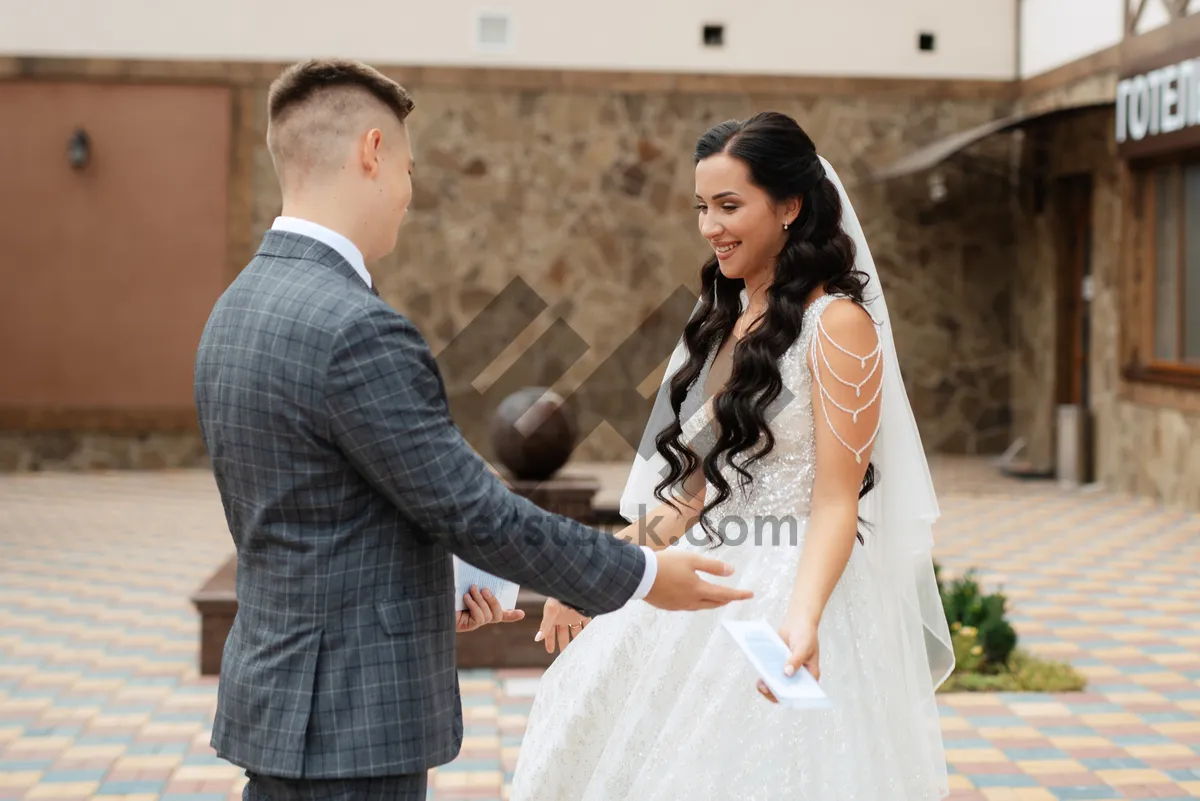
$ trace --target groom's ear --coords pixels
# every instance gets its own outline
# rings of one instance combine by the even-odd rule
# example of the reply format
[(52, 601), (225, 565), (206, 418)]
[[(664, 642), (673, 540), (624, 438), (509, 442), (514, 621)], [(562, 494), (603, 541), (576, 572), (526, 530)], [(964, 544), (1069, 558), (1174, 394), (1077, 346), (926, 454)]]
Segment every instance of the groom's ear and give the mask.
[(369, 177), (375, 177), (379, 171), (379, 156), (383, 141), (383, 134), (379, 128), (370, 128), (359, 140), (358, 152), (360, 165)]

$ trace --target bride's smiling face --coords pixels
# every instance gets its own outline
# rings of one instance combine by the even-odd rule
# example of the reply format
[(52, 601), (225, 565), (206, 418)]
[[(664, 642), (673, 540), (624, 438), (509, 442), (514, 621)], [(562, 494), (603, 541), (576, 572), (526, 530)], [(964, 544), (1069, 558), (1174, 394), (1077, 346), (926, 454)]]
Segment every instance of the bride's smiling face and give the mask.
[(744, 162), (725, 153), (717, 153), (697, 163), (695, 171), (695, 188), (699, 230), (716, 255), (721, 272), (729, 279), (751, 279), (771, 269), (786, 240), (785, 222), (795, 219), (800, 204), (796, 199), (780, 205), (765, 191), (752, 182), (749, 169)]

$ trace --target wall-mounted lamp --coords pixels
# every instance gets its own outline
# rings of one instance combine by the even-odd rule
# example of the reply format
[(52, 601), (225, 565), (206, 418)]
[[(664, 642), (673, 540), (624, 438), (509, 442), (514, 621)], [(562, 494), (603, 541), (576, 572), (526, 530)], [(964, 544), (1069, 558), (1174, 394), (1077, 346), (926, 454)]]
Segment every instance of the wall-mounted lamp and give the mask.
[(72, 168), (77, 170), (85, 168), (90, 161), (91, 151), (91, 142), (87, 132), (82, 129), (77, 129), (70, 138), (67, 149), (68, 159)]

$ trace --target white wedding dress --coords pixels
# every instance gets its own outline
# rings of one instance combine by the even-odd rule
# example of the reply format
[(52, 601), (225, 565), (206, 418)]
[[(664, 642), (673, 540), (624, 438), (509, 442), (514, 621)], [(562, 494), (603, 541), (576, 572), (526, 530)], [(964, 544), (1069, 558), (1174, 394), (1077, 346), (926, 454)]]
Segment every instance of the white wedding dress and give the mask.
[[(765, 618), (773, 627), (781, 624), (797, 572), (815, 467), (812, 376), (806, 359), (818, 318), (834, 298), (826, 295), (808, 307), (800, 336), (779, 364), (784, 385), (796, 398), (767, 416), (777, 440), (773, 452), (749, 468), (755, 480), (741, 491), (735, 474), (727, 474), (734, 495), (716, 511), (717, 520), (751, 522), (718, 527), (727, 543), (713, 548), (699, 526), (675, 547), (699, 550), (736, 567), (733, 577), (707, 579), (753, 589), (755, 598), (707, 612), (663, 612), (641, 601), (591, 621), (546, 670), (529, 718), (513, 780), (511, 801), (919, 801), (940, 798), (944, 774), (939, 735), (932, 738), (919, 696), (930, 687), (904, 652), (900, 603), (887, 594), (870, 532), (855, 548), (824, 612), (819, 629), (821, 684), (834, 703), (830, 711), (792, 711), (768, 702), (756, 690), (756, 674), (721, 624), (721, 620)], [(711, 356), (682, 410), (685, 438), (701, 456), (713, 446), (708, 404), (702, 402)], [(799, 526), (771, 525), (771, 520), (799, 521)]]

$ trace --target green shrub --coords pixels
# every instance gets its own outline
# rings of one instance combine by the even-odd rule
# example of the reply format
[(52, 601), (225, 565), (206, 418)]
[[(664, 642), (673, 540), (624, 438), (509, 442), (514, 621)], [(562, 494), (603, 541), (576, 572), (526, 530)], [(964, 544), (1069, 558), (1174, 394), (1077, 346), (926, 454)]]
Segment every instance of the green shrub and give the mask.
[(1017, 649), (1012, 656), (1007, 671), (996, 673), (983, 673), (966, 671), (957, 667), (952, 676), (939, 688), (939, 692), (1042, 692), (1053, 693), (1082, 691), (1086, 686), (1086, 679), (1069, 664), (1042, 659)]
[(997, 592), (986, 596), (982, 598), (983, 618), (980, 623), (981, 628), (986, 622), (993, 621), (1004, 621), (1006, 612), (1006, 597), (1002, 594)]
[(1017, 678), (1020, 691), (1059, 692), (1075, 692), (1083, 690), (1086, 686), (1086, 678), (1072, 666), (1066, 663), (1042, 659), (1017, 650), (1012, 661), (1012, 669)]
[(983, 614), (982, 601), (978, 584), (973, 578), (973, 571), (969, 571), (964, 577), (955, 580), (951, 585), (948, 591), (944, 591), (943, 600), (948, 621), (952, 623), (957, 622), (964, 626), (976, 627), (980, 624)]
[(1040, 659), (1018, 648), (1018, 634), (1007, 619), (1007, 598), (1000, 592), (983, 594), (973, 569), (947, 585), (942, 578), (940, 565), (934, 563), (935, 576), (951, 632), (956, 664), (954, 673), (940, 688), (941, 692), (961, 691), (984, 692), (1018, 691), (1031, 692), (1062, 692), (1082, 690), (1086, 685), (1085, 677), (1068, 664)]
[(955, 672), (974, 673), (979, 671), (983, 665), (982, 647), (977, 642), (977, 630), (972, 627), (963, 627), (955, 622), (955, 629), (952, 634), (952, 641), (956, 662)]
[(979, 628), (979, 640), (982, 647), (983, 656), (986, 662), (993, 665), (1003, 665), (1007, 663), (1016, 646), (1017, 640), (1017, 634), (1009, 622), (1001, 618), (988, 618)]

